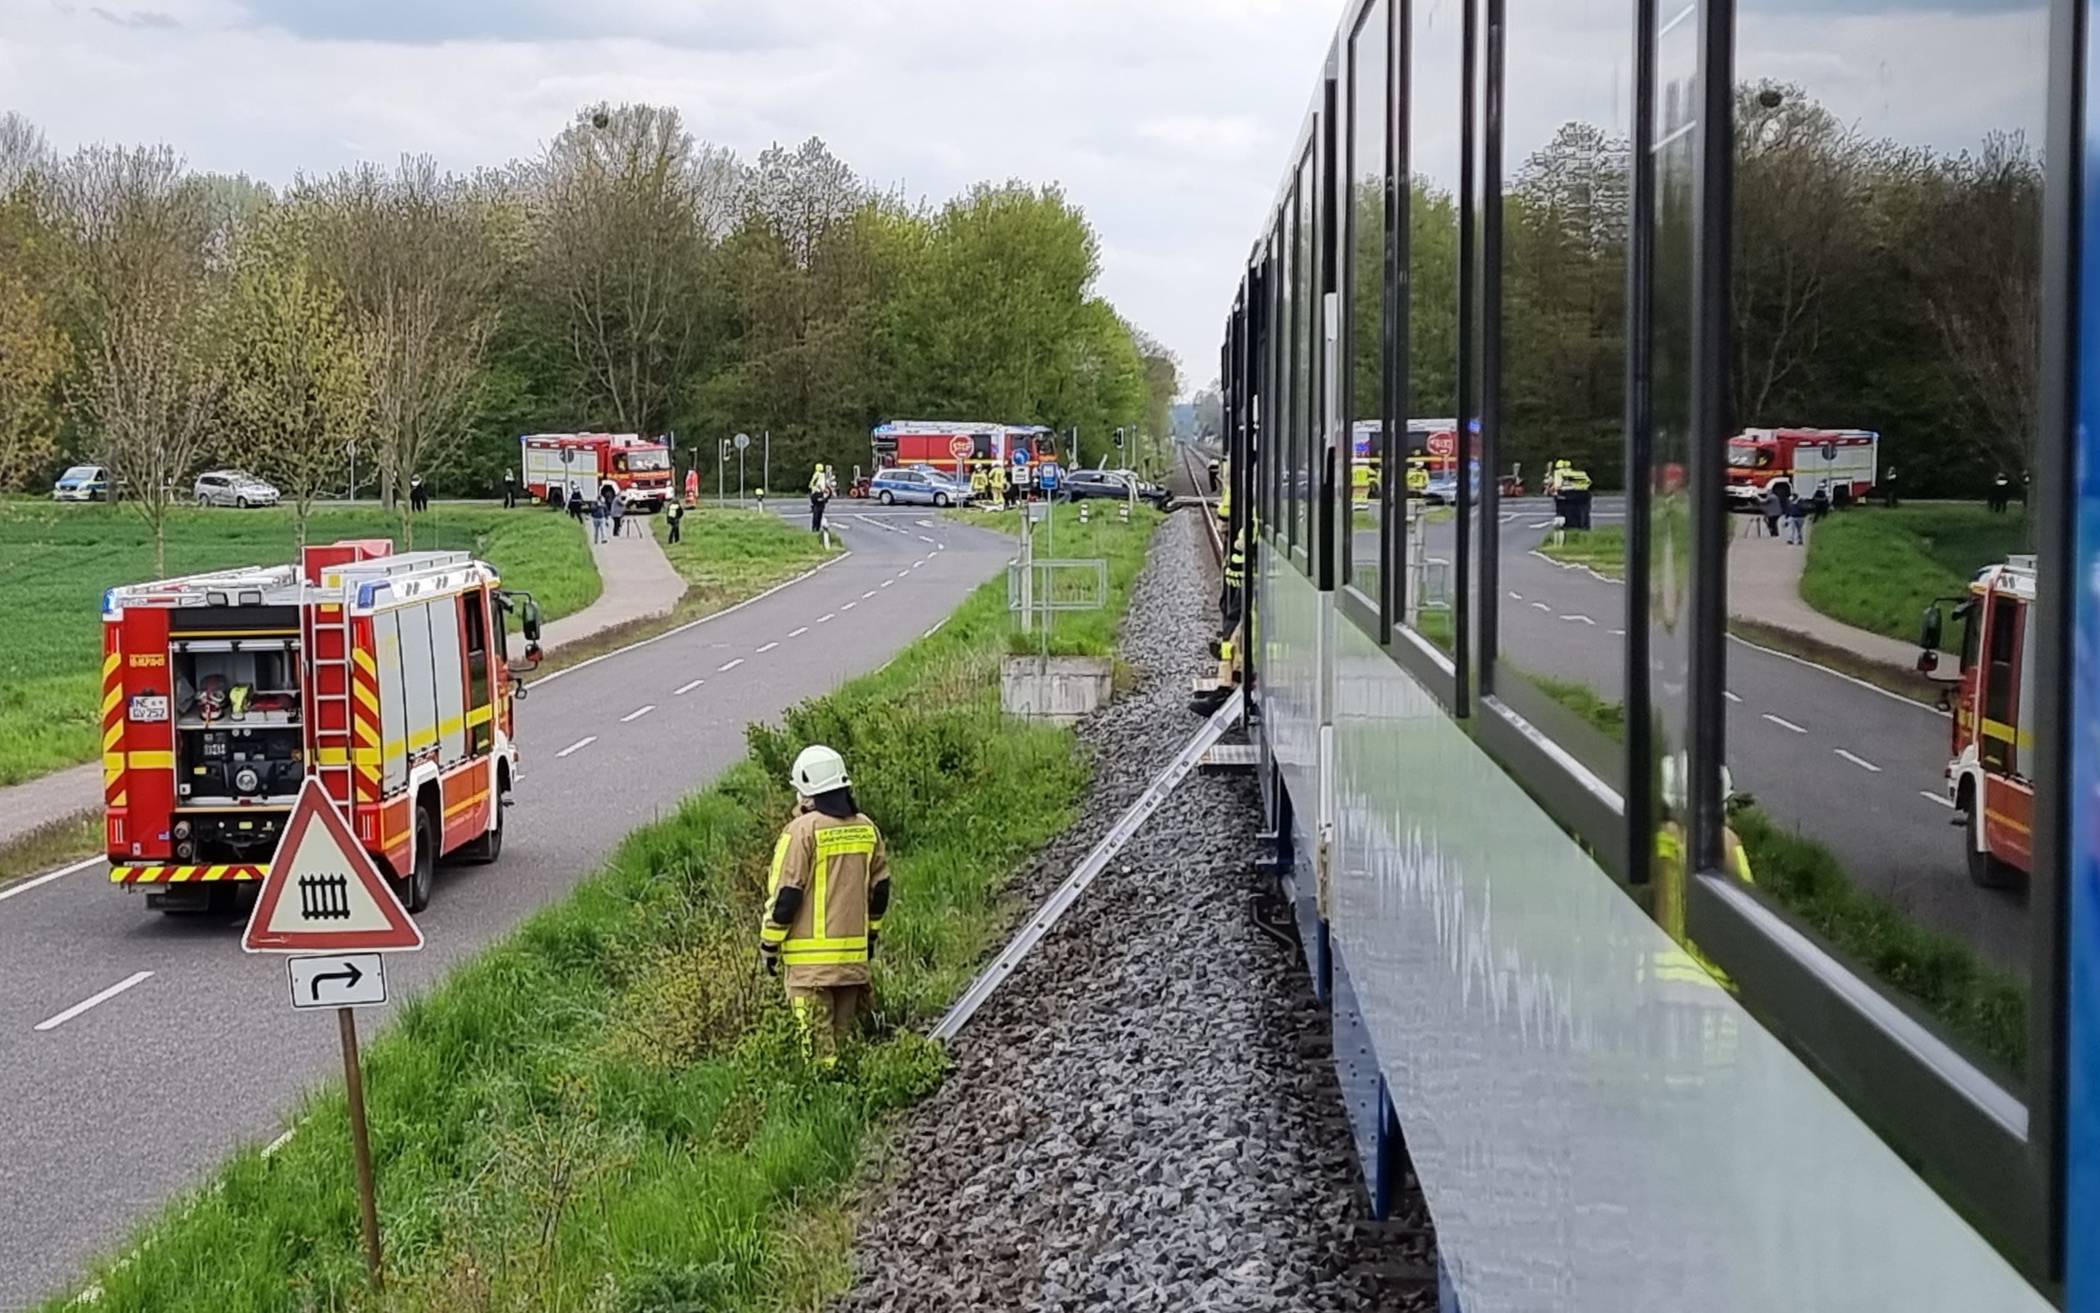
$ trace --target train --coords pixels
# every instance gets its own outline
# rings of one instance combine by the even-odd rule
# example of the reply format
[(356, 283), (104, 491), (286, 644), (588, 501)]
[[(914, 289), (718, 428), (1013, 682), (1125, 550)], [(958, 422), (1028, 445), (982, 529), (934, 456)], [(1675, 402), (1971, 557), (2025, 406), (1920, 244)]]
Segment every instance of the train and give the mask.
[[(2002, 221), (1943, 234), (1883, 181), (1806, 217), (1771, 191), (1805, 141), (1906, 139), (1899, 101), (1936, 102), (1947, 84), (1913, 42), (1932, 6), (1896, 0), (1835, 20), (1778, 2), (1348, 0), (1235, 284), (1219, 353), (1230, 541), (1247, 543), (1243, 727), (1257, 754), (1265, 845), (1333, 1025), (1335, 1060), (1373, 1215), (1416, 1181), (1434, 1224), (1445, 1310), (2100, 1309), (2100, 860), (2100, 766), (2072, 769), (2072, 736), (2097, 740), (2099, 669), (2074, 676), (2073, 613), (2100, 636), (2100, 589), (2074, 590), (2072, 507), (2100, 526), (2100, 478), (2075, 484), (2081, 312), (2100, 344), (2100, 289), (2076, 278), (2086, 197), (2037, 162), (2085, 158), (2083, 3), (2014, 0), (1964, 40), (1999, 56), (1959, 63), (1972, 91), (1911, 155), (1937, 204), (1989, 205), (1977, 159), (2032, 187)], [(1814, 385), (1889, 403), (1874, 362), (1763, 312), (1784, 259), (1863, 235), (1860, 258), (1954, 320), (1983, 244), (2020, 242), (2005, 313), (2042, 316), (1999, 357), (2034, 383), (2035, 617), (2021, 743), (2031, 851), (2022, 896), (1976, 888), (1947, 834), (1946, 719), (1906, 685), (1876, 686), (1821, 657), (1730, 634), (1729, 553), (1797, 548), (1741, 542), (1728, 515), (1729, 442)], [(1600, 472), (1596, 530), (1576, 535), (1511, 482), (1473, 480), (1432, 512), (1403, 481), (1362, 476), (1406, 457), (1413, 415), (1453, 415), (1453, 467), (1495, 469), (1560, 454)], [(1883, 962), (1915, 948), (1988, 983), (2005, 1015), (1990, 1029)], [(1760, 680), (1827, 700), (1835, 714), (1806, 724), (1759, 698)], [(1886, 935), (1879, 943), (1801, 893), (1807, 871)], [(1925, 334), (1908, 365), (1958, 378), (1961, 343)], [(1831, 73), (1853, 53), (1880, 70), (1871, 97)], [(1894, 217), (1920, 227), (1901, 243), (1867, 230)], [(1819, 174), (1881, 164), (1822, 153)], [(2021, 130), (2047, 149), (2007, 162)]]

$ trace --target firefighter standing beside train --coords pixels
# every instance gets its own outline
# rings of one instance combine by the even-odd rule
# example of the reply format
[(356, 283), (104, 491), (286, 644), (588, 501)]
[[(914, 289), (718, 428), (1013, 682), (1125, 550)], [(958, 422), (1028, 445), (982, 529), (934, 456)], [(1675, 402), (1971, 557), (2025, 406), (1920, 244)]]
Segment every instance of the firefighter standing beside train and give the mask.
[(769, 975), (786, 968), (786, 990), (807, 1052), (820, 1067), (831, 1068), (862, 1016), (872, 1010), (871, 961), (889, 897), (887, 851), (877, 826), (857, 809), (843, 758), (828, 746), (812, 745), (798, 754), (789, 775), (799, 800), (797, 812), (776, 841), (760, 935), (761, 955)]

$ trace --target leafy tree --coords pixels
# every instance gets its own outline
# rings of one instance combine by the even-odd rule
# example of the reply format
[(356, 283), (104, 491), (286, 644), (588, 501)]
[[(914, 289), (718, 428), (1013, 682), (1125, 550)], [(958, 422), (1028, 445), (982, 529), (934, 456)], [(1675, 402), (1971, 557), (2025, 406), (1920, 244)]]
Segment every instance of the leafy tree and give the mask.
[(304, 252), (282, 222), (244, 248), (221, 326), (230, 344), (225, 404), (226, 432), (292, 500), (298, 542), (303, 546), (312, 501), (344, 476), (349, 448), (367, 421), (369, 396), (362, 352), (340, 289), (314, 272)]

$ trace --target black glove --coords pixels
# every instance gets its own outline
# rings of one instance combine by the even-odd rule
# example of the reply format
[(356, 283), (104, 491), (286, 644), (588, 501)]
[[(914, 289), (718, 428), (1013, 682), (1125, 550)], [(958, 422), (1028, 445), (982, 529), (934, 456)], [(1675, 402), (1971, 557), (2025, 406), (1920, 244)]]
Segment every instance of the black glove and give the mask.
[(875, 955), (878, 940), (878, 936), (877, 932), (871, 930), (868, 935), (868, 951), (871, 958)]
[(772, 946), (768, 945), (761, 948), (761, 955), (765, 971), (768, 976), (777, 976), (779, 972), (779, 951)]

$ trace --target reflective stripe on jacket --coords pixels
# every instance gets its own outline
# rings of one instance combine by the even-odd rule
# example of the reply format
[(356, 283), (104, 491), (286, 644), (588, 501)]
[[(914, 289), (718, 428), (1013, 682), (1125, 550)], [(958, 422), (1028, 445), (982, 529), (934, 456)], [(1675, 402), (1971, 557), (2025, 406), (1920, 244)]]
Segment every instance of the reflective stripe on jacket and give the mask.
[(1239, 587), (1243, 585), (1245, 569), (1245, 555), (1243, 549), (1235, 547), (1230, 555), (1223, 575), (1224, 583), (1229, 587)]
[[(877, 828), (862, 814), (842, 820), (807, 811), (790, 822), (776, 843), (761, 931), (762, 943), (778, 946), (791, 985), (827, 986), (868, 984), (869, 934), (880, 930), (881, 918), (870, 910), (886, 901), (887, 864), (885, 847)], [(802, 891), (789, 925), (778, 924), (773, 913), (783, 889)]]

